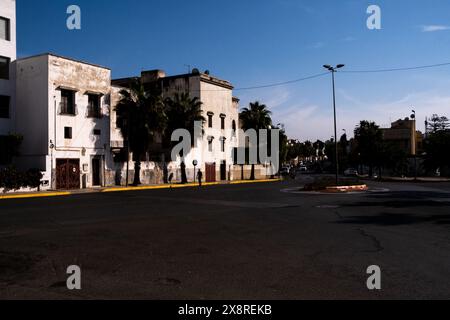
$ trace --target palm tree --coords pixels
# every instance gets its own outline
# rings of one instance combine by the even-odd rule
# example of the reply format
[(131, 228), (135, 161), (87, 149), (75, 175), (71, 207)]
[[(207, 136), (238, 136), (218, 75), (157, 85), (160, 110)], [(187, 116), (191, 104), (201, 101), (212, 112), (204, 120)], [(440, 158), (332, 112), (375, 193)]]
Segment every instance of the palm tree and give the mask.
[[(165, 102), (167, 109), (168, 122), (166, 135), (166, 140), (171, 147), (174, 143), (169, 140), (173, 132), (178, 129), (185, 129), (189, 131), (192, 138), (191, 145), (194, 146), (194, 126), (197, 121), (205, 122), (207, 120), (203, 117), (202, 102), (196, 97), (191, 98), (188, 93), (183, 93), (179, 94), (177, 93), (171, 98), (167, 98)], [(182, 184), (187, 183), (186, 166), (183, 158), (187, 155), (182, 154), (181, 171)]]
[(133, 185), (137, 185), (141, 184), (140, 177), (141, 159), (149, 150), (151, 144), (155, 142), (155, 138), (166, 128), (167, 120), (164, 104), (162, 98), (158, 96), (150, 94), (144, 87), (140, 81), (136, 80), (130, 84), (129, 90), (125, 89), (120, 91), (121, 98), (116, 107), (117, 119), (117, 125), (127, 145), (127, 153), (133, 152), (133, 160), (135, 164), (135, 169)]
[[(248, 108), (244, 108), (240, 114), (240, 119), (242, 123), (242, 129), (245, 130), (254, 129), (257, 133), (257, 141), (258, 159), (259, 157), (259, 129), (270, 129), (272, 125), (271, 113), (272, 112), (268, 110), (267, 106), (256, 101), (257, 102), (250, 103)], [(250, 180), (255, 180), (255, 164), (252, 164), (251, 171), (251, 175)]]

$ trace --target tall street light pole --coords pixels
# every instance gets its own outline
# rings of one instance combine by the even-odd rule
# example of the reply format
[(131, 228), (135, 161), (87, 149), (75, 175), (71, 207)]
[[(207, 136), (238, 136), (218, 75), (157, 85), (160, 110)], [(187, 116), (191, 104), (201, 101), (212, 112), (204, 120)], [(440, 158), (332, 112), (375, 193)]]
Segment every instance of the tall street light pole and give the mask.
[(346, 65), (342, 64), (338, 64), (335, 68), (329, 65), (324, 65), (323, 67), (331, 72), (332, 76), (333, 99), (334, 118), (334, 122), (335, 148), (335, 155), (336, 175), (336, 186), (338, 186), (339, 167), (338, 152), (337, 130), (336, 109), (336, 104), (335, 83), (335, 72), (339, 69), (344, 67)]

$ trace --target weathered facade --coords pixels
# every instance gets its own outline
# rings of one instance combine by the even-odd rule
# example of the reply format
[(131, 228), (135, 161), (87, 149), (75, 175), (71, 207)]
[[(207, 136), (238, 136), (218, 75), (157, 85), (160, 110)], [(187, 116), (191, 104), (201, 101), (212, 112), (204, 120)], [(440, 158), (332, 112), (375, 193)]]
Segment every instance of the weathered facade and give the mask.
[(17, 112), (20, 116), (16, 119), (17, 129), (25, 138), (21, 146), (20, 156), (17, 160), (17, 164), (21, 169), (38, 168), (45, 173), (44, 179), (46, 187), (56, 189), (73, 189), (106, 185), (106, 175), (107, 163), (111, 161), (110, 146), (110, 112), (111, 72), (106, 68), (51, 54), (44, 54), (23, 59), (17, 60)]
[[(161, 170), (166, 166), (169, 174), (173, 173), (175, 181), (179, 181), (181, 177), (181, 165), (182, 159), (186, 165), (188, 180), (193, 181), (196, 174), (195, 169), (201, 169), (204, 174), (204, 179), (209, 182), (241, 179), (241, 167), (236, 167), (233, 163), (233, 150), (238, 147), (237, 129), (239, 122), (239, 100), (232, 95), (233, 86), (227, 81), (213, 77), (207, 73), (201, 73), (195, 70), (192, 73), (167, 77), (162, 70), (144, 71), (138, 79), (144, 84), (157, 88), (164, 98), (173, 96), (178, 93), (188, 93), (191, 98), (196, 97), (202, 102), (202, 109), (206, 122), (203, 126), (204, 133), (199, 138), (195, 147), (183, 159), (179, 158), (175, 161), (163, 158), (159, 159), (160, 163), (156, 167)], [(114, 122), (115, 115), (112, 111), (111, 136), (118, 138), (112, 143), (119, 146), (124, 144)], [(112, 84), (119, 87), (127, 88), (130, 82), (137, 78), (115, 79)]]

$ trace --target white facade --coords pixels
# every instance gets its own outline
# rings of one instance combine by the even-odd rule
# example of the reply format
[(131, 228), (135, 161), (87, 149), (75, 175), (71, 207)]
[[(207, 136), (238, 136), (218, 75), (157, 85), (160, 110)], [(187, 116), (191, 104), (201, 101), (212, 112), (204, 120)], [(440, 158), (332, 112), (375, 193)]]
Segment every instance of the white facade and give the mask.
[[(84, 187), (100, 186), (105, 185), (105, 175), (109, 154), (110, 132), (109, 128), (110, 122), (109, 116), (110, 108), (111, 73), (109, 69), (50, 54), (45, 54), (18, 60), (17, 64), (17, 130), (24, 138), (17, 163), (18, 167), (25, 169), (30, 168), (37, 168), (45, 172), (44, 180), (48, 181), (47, 186), (58, 189)], [(66, 185), (67, 173), (60, 173), (67, 168), (71, 169), (70, 186)]]
[[(166, 77), (164, 72), (160, 70), (142, 72), (141, 79), (145, 84), (156, 80), (156, 87), (161, 88), (163, 97), (172, 97), (177, 93), (188, 92), (191, 98), (196, 97), (202, 102), (203, 117), (207, 120), (203, 127), (205, 132), (197, 141), (197, 145), (185, 156), (184, 160), (189, 181), (193, 181), (196, 174), (194, 170), (194, 159), (197, 163), (196, 170), (201, 169), (203, 173), (203, 179), (211, 181), (223, 181), (240, 179), (240, 167), (236, 169), (233, 163), (233, 150), (238, 147), (239, 142), (236, 133), (233, 129), (237, 129), (239, 124), (239, 100), (233, 97), (232, 93), (233, 87), (228, 81), (221, 80), (204, 73), (196, 73)], [(174, 181), (181, 180), (181, 160), (179, 156), (176, 162), (166, 158), (169, 174), (174, 173)], [(111, 129), (112, 145), (123, 146), (123, 140), (119, 131), (115, 125), (115, 114), (112, 110), (111, 119)], [(112, 82), (118, 85), (126, 86), (127, 81), (132, 81), (132, 79), (119, 79)], [(119, 98), (118, 92), (121, 88), (117, 87), (113, 100), (116, 104)], [(155, 167), (150, 163), (144, 163), (144, 169)], [(129, 167), (133, 168), (132, 161)]]
[[(0, 0), (0, 64), (7, 60), (10, 66), (13, 65), (16, 58), (16, 0)], [(0, 77), (0, 97), (3, 109), (6, 103), (9, 104), (9, 112), (2, 110), (0, 118), (0, 135), (3, 135), (14, 132), (14, 126), (15, 112), (14, 108), (15, 102), (15, 90), (14, 86), (15, 82), (15, 75), (14, 68), (10, 67), (9, 74), (7, 77)]]

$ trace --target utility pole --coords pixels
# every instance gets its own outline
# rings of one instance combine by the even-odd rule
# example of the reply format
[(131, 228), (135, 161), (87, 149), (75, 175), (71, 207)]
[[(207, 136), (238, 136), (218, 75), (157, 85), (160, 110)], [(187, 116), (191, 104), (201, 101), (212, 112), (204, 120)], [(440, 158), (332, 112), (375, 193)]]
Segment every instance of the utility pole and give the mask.
[(414, 158), (414, 179), (416, 182), (417, 178), (417, 144), (416, 139), (417, 141), (416, 128), (416, 111), (412, 109), (412, 113), (411, 117), (413, 121), (412, 128), (411, 147), (411, 152)]
[(335, 67), (333, 67), (329, 65), (324, 65), (323, 67), (330, 71), (332, 75), (332, 79), (333, 99), (334, 120), (335, 152), (336, 178), (336, 186), (338, 186), (339, 180), (339, 163), (338, 154), (339, 156), (338, 149), (337, 127), (336, 102), (335, 83), (335, 72), (337, 72), (337, 69), (343, 68), (346, 65), (342, 64), (340, 64)]

